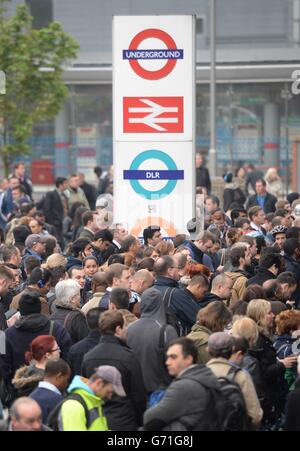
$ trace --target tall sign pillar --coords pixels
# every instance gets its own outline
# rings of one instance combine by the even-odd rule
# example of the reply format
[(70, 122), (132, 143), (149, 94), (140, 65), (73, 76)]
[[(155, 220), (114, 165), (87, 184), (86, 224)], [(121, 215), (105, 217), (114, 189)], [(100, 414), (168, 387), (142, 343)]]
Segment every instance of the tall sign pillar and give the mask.
[(129, 232), (139, 237), (143, 229), (151, 224), (160, 226), (164, 236), (173, 236), (179, 233), (187, 233), (186, 225), (195, 215), (195, 23), (194, 16), (115, 16), (113, 20), (113, 105), (114, 169), (114, 221), (127, 224)]

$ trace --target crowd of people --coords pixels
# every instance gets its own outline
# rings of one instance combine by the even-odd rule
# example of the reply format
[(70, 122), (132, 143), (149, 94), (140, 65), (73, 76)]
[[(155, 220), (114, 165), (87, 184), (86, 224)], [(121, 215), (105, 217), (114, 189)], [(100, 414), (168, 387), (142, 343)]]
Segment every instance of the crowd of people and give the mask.
[(234, 178), (232, 173), (225, 174), (222, 200), (213, 193), (210, 178), (201, 156), (197, 154), (196, 167), (197, 194), (204, 194), (205, 228), (193, 239), (188, 235), (181, 234), (165, 240), (160, 225), (145, 227), (142, 238), (130, 235), (125, 225), (113, 222), (113, 191), (112, 170), (105, 173), (98, 167), (94, 169), (98, 179), (97, 187), (86, 182), (82, 174), (56, 178), (54, 189), (37, 201), (33, 202), (33, 186), (25, 174), (25, 164), (17, 163), (10, 178), (3, 180), (0, 196), (0, 409), (0, 430), (26, 431), (108, 431), (300, 430), (300, 382), (298, 375), (300, 342), (300, 194), (292, 192), (285, 197), (277, 171), (272, 169), (265, 175), (250, 165), (238, 169)]

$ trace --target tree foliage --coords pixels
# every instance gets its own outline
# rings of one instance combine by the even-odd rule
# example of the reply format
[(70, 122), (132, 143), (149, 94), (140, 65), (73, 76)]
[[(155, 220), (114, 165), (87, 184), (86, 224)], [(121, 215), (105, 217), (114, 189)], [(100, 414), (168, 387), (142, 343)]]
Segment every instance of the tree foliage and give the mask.
[(52, 118), (57, 114), (67, 93), (67, 89), (62, 80), (63, 66), (76, 57), (78, 46), (75, 40), (66, 33), (59, 22), (53, 21), (48, 27), (36, 30), (32, 28), (32, 18), (26, 5), (19, 5), (14, 16), (9, 18), (5, 16), (3, 5), (6, 0), (0, 0), (0, 69), (6, 74), (6, 94), (0, 96), (0, 117), (2, 141), (0, 148), (0, 153), (7, 173), (9, 162), (14, 156), (30, 152), (30, 148), (27, 142), (32, 132), (33, 124)]

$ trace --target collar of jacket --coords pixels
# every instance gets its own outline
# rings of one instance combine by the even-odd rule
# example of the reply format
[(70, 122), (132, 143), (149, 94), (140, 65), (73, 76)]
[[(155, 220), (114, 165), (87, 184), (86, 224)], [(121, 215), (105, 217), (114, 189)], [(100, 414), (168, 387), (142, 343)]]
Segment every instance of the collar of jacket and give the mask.
[(272, 272), (265, 268), (258, 267), (257, 275), (265, 274), (269, 276), (271, 279), (275, 279), (278, 277), (272, 273)]
[(178, 287), (178, 283), (177, 281), (172, 279), (168, 277), (162, 276), (158, 276), (156, 279), (154, 286), (155, 288), (155, 285), (160, 286), (176, 287), (176, 288)]
[(129, 349), (129, 346), (128, 348), (127, 344), (117, 337), (113, 335), (102, 335), (100, 338), (100, 342), (98, 343), (110, 343), (120, 345), (124, 347)]

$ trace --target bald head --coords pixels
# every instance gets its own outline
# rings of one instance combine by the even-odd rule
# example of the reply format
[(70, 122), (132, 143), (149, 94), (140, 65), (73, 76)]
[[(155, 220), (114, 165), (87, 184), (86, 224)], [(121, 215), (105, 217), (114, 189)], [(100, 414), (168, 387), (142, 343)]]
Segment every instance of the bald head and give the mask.
[(36, 401), (30, 398), (25, 397), (21, 397), (14, 402), (11, 408), (11, 425), (13, 431), (40, 431), (42, 426), (42, 414), (41, 409)]
[(141, 295), (144, 291), (152, 286), (154, 282), (154, 277), (152, 273), (146, 269), (141, 269), (134, 274), (132, 278), (131, 289)]

